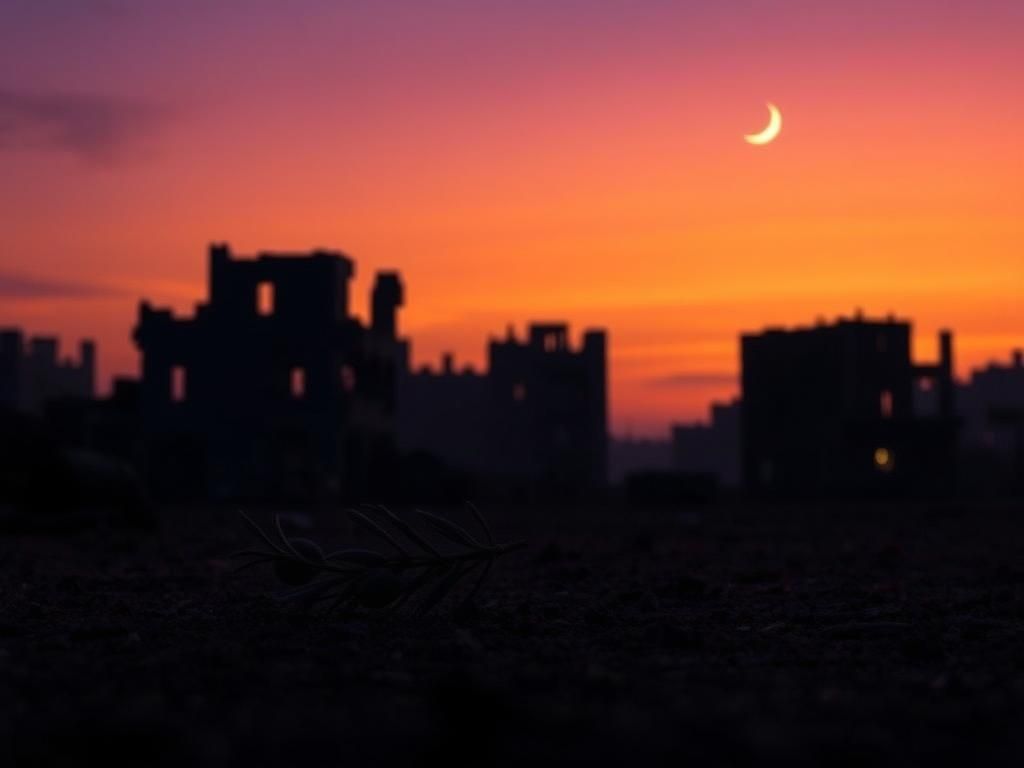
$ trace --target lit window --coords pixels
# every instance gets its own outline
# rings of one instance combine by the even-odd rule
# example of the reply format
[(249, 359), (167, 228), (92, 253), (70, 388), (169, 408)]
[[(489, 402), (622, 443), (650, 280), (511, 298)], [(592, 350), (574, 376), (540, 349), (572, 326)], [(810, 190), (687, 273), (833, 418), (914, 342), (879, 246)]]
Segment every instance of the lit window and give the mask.
[(558, 346), (558, 339), (557, 335), (553, 333), (545, 334), (544, 341), (544, 350), (547, 352), (552, 352), (557, 350)]
[(273, 283), (268, 281), (263, 281), (257, 284), (257, 313), (261, 316), (272, 316), (275, 310), (275, 288)]
[(171, 400), (174, 402), (184, 402), (186, 398), (186, 370), (184, 366), (172, 366), (170, 373), (170, 382)]
[(342, 366), (340, 374), (342, 388), (345, 392), (350, 393), (354, 392), (356, 388), (356, 374), (354, 368), (350, 365), (347, 364)]
[(521, 383), (518, 383), (513, 386), (512, 395), (514, 400), (520, 402), (525, 400), (526, 396), (526, 390), (525, 385)]
[(880, 411), (882, 418), (891, 418), (893, 414), (893, 399), (892, 392), (888, 390), (883, 390), (880, 395)]
[(930, 392), (934, 387), (934, 382), (933, 378), (929, 377), (923, 377), (919, 382), (919, 388), (921, 392)]
[(290, 377), (290, 390), (292, 398), (297, 399), (301, 399), (305, 397), (305, 390), (306, 386), (305, 375), (305, 370), (300, 367), (291, 368)]
[(884, 472), (888, 472), (892, 470), (894, 466), (894, 458), (893, 453), (889, 448), (879, 447), (874, 452), (874, 463), (877, 470)]

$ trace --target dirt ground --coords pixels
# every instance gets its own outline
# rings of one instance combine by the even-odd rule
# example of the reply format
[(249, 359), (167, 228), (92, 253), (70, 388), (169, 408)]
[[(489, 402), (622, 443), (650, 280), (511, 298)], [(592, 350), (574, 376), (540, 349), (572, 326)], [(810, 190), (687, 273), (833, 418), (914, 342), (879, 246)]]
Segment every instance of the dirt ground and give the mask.
[[(637, 512), (619, 508), (485, 509), (501, 538), (526, 538), (529, 546), (498, 561), (474, 611), (453, 613), (448, 602), (429, 616), (308, 613), (268, 598), (275, 583), (265, 570), (234, 575), (227, 553), (252, 543), (233, 509), (167, 509), (156, 533), (93, 531), (66, 537), (18, 536), (0, 537), (0, 761), (7, 765), (79, 764), (266, 765), (420, 764), (441, 756), (456, 763), (521, 765), (531, 761), (606, 764), (676, 763), (877, 765), (961, 762), (979, 765), (1020, 765), (1024, 756), (1024, 509), (1011, 505), (852, 505), (789, 508), (720, 506), (684, 511)], [(311, 513), (309, 535), (333, 549), (361, 540), (341, 514)]]

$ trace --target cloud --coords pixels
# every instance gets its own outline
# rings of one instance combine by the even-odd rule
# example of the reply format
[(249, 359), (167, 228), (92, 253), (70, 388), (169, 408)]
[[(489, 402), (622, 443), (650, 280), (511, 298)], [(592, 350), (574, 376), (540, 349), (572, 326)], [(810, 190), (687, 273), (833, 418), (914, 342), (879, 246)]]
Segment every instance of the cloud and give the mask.
[(5, 272), (0, 272), (0, 299), (11, 300), (90, 298), (118, 295), (119, 291), (104, 285), (85, 282), (54, 280), (21, 274)]
[(151, 105), (94, 94), (59, 92), (26, 92), (0, 88), (0, 151), (37, 150), (53, 150), (67, 152), (89, 162), (107, 164), (121, 160), (130, 155), (159, 128), (165, 116), (163, 111)]
[(701, 372), (671, 374), (651, 379), (650, 383), (659, 386), (685, 388), (700, 388), (714, 386), (734, 386), (738, 384), (738, 377), (737, 373)]

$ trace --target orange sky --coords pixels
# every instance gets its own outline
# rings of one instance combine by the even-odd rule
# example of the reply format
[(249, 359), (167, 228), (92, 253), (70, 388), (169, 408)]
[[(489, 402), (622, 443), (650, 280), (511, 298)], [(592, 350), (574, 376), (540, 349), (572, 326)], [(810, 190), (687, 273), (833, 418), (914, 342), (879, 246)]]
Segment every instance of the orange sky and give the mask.
[[(710, 398), (735, 394), (738, 332), (864, 311), (914, 318), (921, 357), (931, 356), (938, 327), (955, 328), (959, 372), (1024, 344), (1024, 85), (1024, 14), (1015, 3), (868, 3), (823, 10), (813, 3), (738, 3), (727, 11), (694, 11), (656, 2), (643, 14), (611, 1), (584, 12), (579, 2), (495, 6), (443, 1), (431, 15), (406, 2), (392, 18), (310, 1), (302, 18), (281, 19), (275, 5), (256, 1), (244, 17), (189, 4), (186, 15), (133, 10), (51, 24), (19, 0), (4, 21), (22, 43), (0, 54), (0, 72), (20, 72), (18, 81), (0, 81), (0, 322), (64, 335), (98, 337), (103, 376), (136, 369), (129, 335), (140, 296), (185, 310), (203, 296), (208, 241), (229, 240), (237, 252), (338, 247), (357, 259), (356, 307), (361, 313), (374, 269), (401, 269), (409, 302), (401, 320), (419, 362), (433, 361), (447, 348), (468, 362), (481, 363), (487, 336), (537, 318), (610, 329), (612, 421), (616, 433), (663, 434), (670, 421), (701, 417)], [(767, 121), (766, 100), (779, 104), (785, 125), (776, 143), (755, 149), (741, 139)]]

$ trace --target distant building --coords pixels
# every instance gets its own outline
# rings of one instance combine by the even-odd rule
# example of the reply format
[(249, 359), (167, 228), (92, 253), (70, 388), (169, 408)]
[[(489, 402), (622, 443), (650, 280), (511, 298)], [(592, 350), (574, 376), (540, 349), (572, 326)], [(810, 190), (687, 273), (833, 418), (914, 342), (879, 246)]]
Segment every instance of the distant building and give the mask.
[(957, 408), (962, 424), (961, 442), (965, 462), (973, 480), (988, 484), (992, 490), (1006, 489), (1009, 484), (1020, 489), (1024, 472), (1024, 352), (1015, 349), (1010, 364), (991, 363), (987, 367), (974, 370), (968, 380), (957, 389)]
[(195, 491), (220, 496), (288, 497), (340, 493), (351, 496), (364, 493), (377, 482), (384, 482), (394, 446), (396, 375), (395, 311), (402, 301), (401, 282), (392, 272), (380, 278), (374, 293), (372, 326), (367, 328), (349, 312), (349, 282), (355, 269), (351, 260), (339, 252), (317, 251), (306, 254), (262, 253), (253, 258), (234, 258), (227, 245), (213, 245), (209, 252), (209, 301), (197, 305), (194, 317), (180, 318), (142, 302), (134, 337), (142, 357), (140, 406), (147, 447), (147, 473), (159, 491), (179, 490), (180, 478), (195, 478)]
[(434, 455), (448, 465), (495, 481), (524, 482), (531, 488), (546, 491), (572, 492), (600, 488), (607, 481), (607, 402), (606, 333), (595, 330), (585, 332), (580, 349), (572, 349), (565, 324), (533, 324), (525, 341), (517, 340), (511, 329), (505, 339), (489, 341), (487, 371), (457, 370), (448, 356), (441, 371), (406, 369), (399, 388), (399, 443), (404, 452)]
[(728, 403), (712, 403), (709, 422), (673, 425), (672, 430), (672, 468), (679, 473), (713, 475), (721, 487), (738, 488), (740, 477), (740, 401), (734, 400)]
[(90, 399), (95, 395), (96, 344), (90, 340), (80, 342), (78, 361), (59, 358), (59, 340), (55, 337), (34, 337), (27, 339), (20, 329), (1, 329), (0, 334), (0, 405), (27, 411), (38, 411), (51, 401), (67, 398)]
[(954, 476), (956, 441), (954, 402), (952, 333), (940, 333), (940, 358), (935, 364), (915, 364), (911, 359), (911, 323), (892, 319), (873, 321), (858, 317), (791, 330), (775, 329), (742, 336), (742, 400), (740, 421), (743, 481), (746, 488), (757, 494), (810, 495), (825, 493), (926, 493), (947, 490)]

